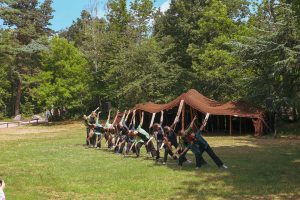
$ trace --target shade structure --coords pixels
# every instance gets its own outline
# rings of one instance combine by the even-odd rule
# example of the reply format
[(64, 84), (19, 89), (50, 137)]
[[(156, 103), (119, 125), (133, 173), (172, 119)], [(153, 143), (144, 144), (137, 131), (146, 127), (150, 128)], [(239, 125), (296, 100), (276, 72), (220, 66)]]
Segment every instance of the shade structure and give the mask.
[(188, 105), (192, 108), (200, 112), (205, 113), (209, 113), (212, 115), (216, 115), (231, 116), (245, 118), (250, 118), (252, 119), (255, 131), (255, 135), (260, 135), (263, 133), (264, 125), (264, 111), (261, 109), (251, 105), (245, 102), (241, 101), (222, 103), (216, 101), (208, 98), (203, 95), (194, 89), (192, 89), (187, 92), (182, 94), (172, 101), (168, 103), (164, 104), (158, 104), (151, 102), (143, 103), (135, 105), (134, 109), (143, 111), (151, 113), (155, 113), (159, 112), (163, 110), (167, 111), (179, 105), (182, 100), (184, 100), (184, 103)]

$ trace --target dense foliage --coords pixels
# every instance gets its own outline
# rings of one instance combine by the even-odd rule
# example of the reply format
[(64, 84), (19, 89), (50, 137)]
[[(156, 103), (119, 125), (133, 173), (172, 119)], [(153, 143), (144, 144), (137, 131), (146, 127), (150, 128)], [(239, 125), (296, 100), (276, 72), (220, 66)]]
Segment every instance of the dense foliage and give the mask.
[(225, 101), (242, 99), (264, 107), (267, 98), (274, 99), (276, 111), (284, 107), (299, 108), (300, 68), (300, 20), (299, 3), (295, 0), (266, 0), (262, 1), (246, 0), (172, 0), (169, 9), (163, 12), (153, 6), (153, 0), (108, 0), (106, 18), (98, 18), (96, 4), (87, 10), (83, 10), (80, 17), (68, 28), (59, 32), (58, 36), (52, 37), (53, 32), (49, 27), (52, 16), (51, 0), (46, 0), (41, 3), (37, 0), (0, 0), (0, 16), (7, 28), (0, 30), (0, 115), (12, 116), (21, 112), (28, 115), (40, 112), (51, 107), (65, 107), (74, 114), (79, 114), (110, 100), (116, 108), (132, 107), (135, 103), (150, 101), (162, 103), (168, 101), (191, 88), (196, 89), (207, 96), (223, 102)]

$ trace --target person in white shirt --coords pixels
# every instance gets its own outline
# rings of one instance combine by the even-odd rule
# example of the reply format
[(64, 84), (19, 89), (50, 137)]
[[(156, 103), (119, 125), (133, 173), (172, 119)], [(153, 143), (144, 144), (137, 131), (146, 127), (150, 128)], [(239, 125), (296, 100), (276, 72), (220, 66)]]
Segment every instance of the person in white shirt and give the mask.
[(4, 191), (3, 191), (5, 187), (5, 183), (4, 180), (0, 180), (0, 200), (6, 200), (5, 196)]

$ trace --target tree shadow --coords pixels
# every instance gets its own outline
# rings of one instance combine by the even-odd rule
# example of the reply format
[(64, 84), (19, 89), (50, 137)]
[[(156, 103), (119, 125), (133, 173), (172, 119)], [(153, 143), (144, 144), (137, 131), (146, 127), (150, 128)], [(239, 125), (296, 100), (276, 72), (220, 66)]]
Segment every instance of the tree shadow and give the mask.
[[(228, 146), (224, 147), (214, 147), (213, 149), (220, 158), (229, 166), (228, 170), (220, 170), (205, 153), (204, 157), (208, 162), (210, 166), (202, 167), (196, 171), (193, 167), (184, 165), (182, 169), (187, 172), (194, 170), (190, 177), (185, 180), (180, 181), (174, 189), (176, 193), (168, 199), (213, 199), (217, 198), (234, 199), (271, 199), (275, 198), (284, 199), (298, 199), (300, 196), (299, 190), (300, 186), (300, 164), (297, 160), (300, 156), (300, 147), (285, 148), (281, 146), (272, 147), (268, 146), (248, 147), (250, 146)], [(173, 170), (179, 170), (174, 164), (169, 165), (165, 165)], [(193, 158), (193, 163), (195, 163)]]

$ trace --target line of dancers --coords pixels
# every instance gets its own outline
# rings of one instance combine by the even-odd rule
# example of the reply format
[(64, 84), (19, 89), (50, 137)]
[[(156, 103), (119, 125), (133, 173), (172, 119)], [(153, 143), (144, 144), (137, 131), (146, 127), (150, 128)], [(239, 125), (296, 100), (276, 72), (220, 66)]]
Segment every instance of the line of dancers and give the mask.
[[(178, 164), (181, 168), (185, 162), (191, 162), (186, 157), (187, 152), (190, 150), (194, 154), (196, 162), (196, 170), (207, 163), (202, 155), (205, 151), (212, 159), (219, 168), (227, 169), (228, 168), (215, 153), (208, 143), (203, 137), (202, 134), (207, 121), (207, 119), (203, 121), (202, 125), (198, 128), (196, 125), (197, 116), (195, 116), (186, 130), (181, 130), (176, 133), (174, 128), (179, 121), (180, 112), (176, 117), (173, 123), (169, 126), (167, 125), (163, 127), (164, 112), (162, 110), (161, 113), (160, 122), (154, 123), (154, 117), (152, 117), (149, 129), (150, 129), (149, 133), (143, 128), (144, 120), (144, 112), (141, 113), (139, 124), (136, 124), (136, 110), (124, 111), (122, 114), (118, 111), (112, 123), (110, 123), (111, 114), (111, 110), (110, 110), (105, 124), (101, 124), (99, 118), (102, 111), (96, 112), (100, 109), (98, 108), (88, 116), (84, 115), (83, 117), (86, 128), (86, 146), (93, 148), (101, 148), (101, 142), (104, 137), (106, 147), (110, 149), (117, 154), (128, 156), (131, 152), (138, 157), (140, 156), (142, 146), (145, 146), (148, 157), (151, 157), (157, 161), (161, 160), (161, 152), (164, 151), (162, 163), (166, 164), (168, 157), (178, 161)], [(132, 116), (130, 120), (129, 119), (130, 113)]]

